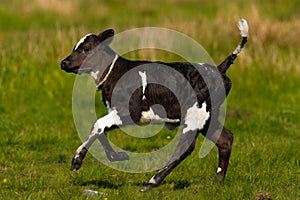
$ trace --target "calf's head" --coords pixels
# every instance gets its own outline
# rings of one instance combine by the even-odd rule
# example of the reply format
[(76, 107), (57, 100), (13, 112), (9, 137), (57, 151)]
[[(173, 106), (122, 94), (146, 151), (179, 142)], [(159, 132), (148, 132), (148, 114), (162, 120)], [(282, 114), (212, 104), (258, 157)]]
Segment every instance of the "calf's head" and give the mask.
[(61, 61), (61, 69), (67, 72), (79, 74), (84, 73), (97, 73), (101, 77), (105, 70), (110, 64), (114, 58), (115, 54), (108, 45), (110, 44), (113, 38), (114, 34), (114, 30), (110, 29), (102, 32), (98, 35), (93, 34), (89, 34), (83, 37), (74, 47), (72, 53), (68, 57)]

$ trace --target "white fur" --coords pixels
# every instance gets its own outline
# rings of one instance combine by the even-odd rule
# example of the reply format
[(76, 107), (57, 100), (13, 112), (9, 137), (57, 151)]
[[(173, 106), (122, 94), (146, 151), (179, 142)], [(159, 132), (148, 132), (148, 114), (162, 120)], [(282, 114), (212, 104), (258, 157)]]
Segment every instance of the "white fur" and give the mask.
[(238, 23), (238, 28), (240, 29), (240, 33), (242, 37), (248, 37), (248, 32), (249, 28), (246, 20), (244, 19), (240, 19)]
[(86, 35), (79, 40), (74, 49), (75, 51), (79, 46), (79, 45), (83, 43), (86, 38), (87, 37), (93, 34), (88, 34)]
[(157, 122), (161, 122), (176, 123), (180, 122), (180, 120), (178, 119), (174, 119), (162, 118), (156, 114), (154, 112), (151, 108), (147, 111), (143, 111), (141, 114), (141, 117), (140, 122), (143, 123), (150, 122), (152, 120)]
[[(248, 32), (249, 28), (246, 20), (244, 19), (240, 19), (238, 23), (238, 28), (240, 29), (240, 33), (242, 37), (248, 37)], [(239, 55), (242, 49), (241, 45), (237, 45), (239, 46), (234, 50), (233, 54), (238, 55)]]
[(114, 110), (110, 107), (110, 103), (107, 101), (106, 100), (106, 105), (109, 113), (113, 111)]
[(97, 82), (98, 78), (99, 71), (93, 72), (93, 70), (90, 74), (94, 79), (95, 80), (96, 80)]
[(218, 167), (217, 172), (218, 173), (222, 171), (222, 168)]
[(101, 133), (100, 131), (99, 134), (103, 133), (105, 128), (109, 128), (114, 125), (122, 125), (122, 122), (119, 116), (117, 111), (116, 110), (112, 110), (110, 113), (103, 117), (97, 120), (94, 127), (94, 130), (99, 131), (97, 130), (101, 129)]
[(97, 133), (93, 132), (93, 133), (89, 135), (88, 139), (81, 145), (80, 145), (76, 151), (76, 155), (73, 157), (76, 158), (80, 156), (80, 152), (81, 152), (83, 148), (89, 148), (93, 142), (97, 139), (98, 136)]
[(154, 178), (154, 175), (149, 181), (149, 183), (153, 184), (157, 184), (157, 183)]
[(185, 123), (186, 127), (183, 130), (183, 134), (189, 132), (187, 131), (201, 130), (204, 126), (207, 120), (209, 119), (210, 113), (206, 111), (206, 102), (203, 102), (201, 108), (198, 107), (198, 103), (196, 102), (192, 107), (188, 109), (186, 115), (185, 119)]
[(143, 72), (139, 71), (139, 75), (140, 75), (142, 80), (143, 94), (143, 98), (141, 99), (145, 100), (146, 99), (145, 94), (145, 90), (147, 86), (147, 80), (146, 71)]
[(105, 129), (105, 128), (109, 128), (113, 126), (114, 125), (122, 125), (122, 122), (116, 110), (112, 110), (110, 113), (103, 117), (98, 119), (95, 123), (92, 131), (88, 138), (76, 151), (76, 153), (75, 158), (79, 157), (79, 155), (83, 148), (87, 148), (88, 149), (94, 141), (98, 138), (99, 134), (103, 134)]

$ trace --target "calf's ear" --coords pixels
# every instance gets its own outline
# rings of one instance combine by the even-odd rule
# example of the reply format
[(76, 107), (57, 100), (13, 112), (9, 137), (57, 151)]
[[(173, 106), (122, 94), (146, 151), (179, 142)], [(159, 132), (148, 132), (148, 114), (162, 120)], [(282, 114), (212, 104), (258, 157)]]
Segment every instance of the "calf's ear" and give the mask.
[(114, 34), (114, 30), (113, 29), (110, 29), (106, 30), (102, 32), (98, 35), (99, 38), (101, 43), (105, 42), (104, 43), (104, 44), (109, 45), (113, 39)]

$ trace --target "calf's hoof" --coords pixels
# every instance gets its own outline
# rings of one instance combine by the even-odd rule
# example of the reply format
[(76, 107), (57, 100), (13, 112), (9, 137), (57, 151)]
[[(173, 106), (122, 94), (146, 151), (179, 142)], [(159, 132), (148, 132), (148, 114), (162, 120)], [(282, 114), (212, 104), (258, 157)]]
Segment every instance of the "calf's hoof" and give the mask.
[(125, 152), (111, 152), (107, 154), (107, 158), (112, 162), (115, 161), (120, 161), (129, 160), (129, 157), (127, 153)]
[(216, 177), (219, 182), (223, 182), (225, 175), (224, 171), (223, 170), (221, 171), (219, 167), (217, 173)]
[(88, 150), (85, 148), (83, 148), (80, 153), (75, 155), (72, 160), (70, 170), (72, 171), (76, 171), (80, 169), (81, 168), (82, 162)]
[(140, 192), (145, 192), (155, 187), (156, 185), (151, 183), (147, 183), (141, 190), (140, 188)]
[(72, 159), (70, 170), (72, 171), (76, 171), (80, 169), (82, 164), (82, 159), (81, 161), (80, 157), (73, 156), (75, 157)]

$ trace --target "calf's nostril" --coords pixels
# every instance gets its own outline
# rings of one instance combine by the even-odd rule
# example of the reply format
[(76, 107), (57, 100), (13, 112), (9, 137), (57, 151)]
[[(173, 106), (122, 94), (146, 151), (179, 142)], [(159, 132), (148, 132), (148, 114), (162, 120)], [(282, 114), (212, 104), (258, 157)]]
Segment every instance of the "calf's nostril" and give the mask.
[(67, 68), (67, 63), (64, 59), (62, 62), (61, 60), (61, 69), (63, 69)]

